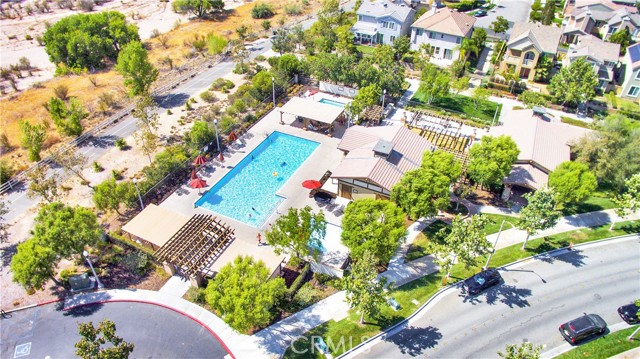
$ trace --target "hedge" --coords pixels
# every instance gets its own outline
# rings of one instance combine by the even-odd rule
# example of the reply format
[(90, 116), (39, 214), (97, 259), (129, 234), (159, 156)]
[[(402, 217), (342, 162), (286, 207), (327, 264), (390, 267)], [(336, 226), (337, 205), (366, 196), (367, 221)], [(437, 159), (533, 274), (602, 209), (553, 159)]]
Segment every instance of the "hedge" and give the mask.
[(308, 275), (310, 271), (310, 264), (306, 263), (302, 271), (299, 276), (295, 279), (290, 288), (287, 290), (286, 297), (290, 300), (293, 298), (302, 285), (306, 282), (306, 278)]

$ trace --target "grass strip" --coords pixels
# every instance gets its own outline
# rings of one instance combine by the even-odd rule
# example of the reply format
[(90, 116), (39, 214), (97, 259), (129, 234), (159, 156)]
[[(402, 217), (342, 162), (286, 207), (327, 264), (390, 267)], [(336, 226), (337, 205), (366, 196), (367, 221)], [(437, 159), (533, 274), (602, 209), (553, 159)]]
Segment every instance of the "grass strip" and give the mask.
[(627, 341), (627, 337), (633, 333), (637, 326), (628, 328), (606, 335), (587, 343), (573, 349), (556, 357), (559, 359), (580, 359), (585, 358), (602, 359), (611, 357), (634, 348), (640, 347), (640, 339), (635, 339), (631, 341)]

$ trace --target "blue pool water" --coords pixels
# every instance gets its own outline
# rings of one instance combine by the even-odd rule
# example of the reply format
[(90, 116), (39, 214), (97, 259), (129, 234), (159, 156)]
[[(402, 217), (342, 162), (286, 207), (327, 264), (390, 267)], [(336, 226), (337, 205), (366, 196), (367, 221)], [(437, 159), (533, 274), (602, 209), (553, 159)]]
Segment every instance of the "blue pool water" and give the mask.
[(279, 132), (273, 132), (203, 196), (197, 201), (196, 205), (255, 227), (260, 227), (283, 199), (275, 194), (319, 145), (319, 143)]
[(341, 102), (325, 98), (323, 98), (318, 101), (321, 103), (328, 104), (334, 106), (344, 108), (346, 104)]

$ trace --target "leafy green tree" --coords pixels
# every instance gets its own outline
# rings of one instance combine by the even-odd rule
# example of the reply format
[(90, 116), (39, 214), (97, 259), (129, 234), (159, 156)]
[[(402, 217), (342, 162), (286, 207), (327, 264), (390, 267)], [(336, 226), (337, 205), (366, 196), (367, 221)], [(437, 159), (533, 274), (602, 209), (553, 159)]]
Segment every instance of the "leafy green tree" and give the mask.
[(0, 243), (3, 243), (7, 241), (8, 237), (8, 230), (7, 232), (8, 224), (4, 217), (9, 211), (7, 204), (3, 201), (0, 201)]
[(40, 153), (45, 140), (46, 140), (46, 130), (44, 124), (37, 124), (33, 125), (29, 122), (25, 120), (19, 121), (19, 125), (21, 132), (21, 142), (22, 146), (26, 148), (28, 152), (28, 159), (35, 162), (40, 160)]
[(224, 0), (174, 0), (172, 4), (173, 10), (177, 13), (182, 14), (186, 13), (190, 13), (199, 18), (206, 18), (210, 13), (222, 11), (224, 8)]
[(132, 41), (139, 41), (138, 28), (132, 24), (127, 24), (125, 16), (121, 13), (114, 11), (105, 11), (100, 13), (88, 14), (80, 14), (64, 17), (46, 30), (43, 36), (43, 41), (45, 45), (45, 50), (49, 56), (50, 61), (55, 64), (64, 64), (71, 68), (87, 68), (91, 69), (102, 68), (110, 61), (115, 61), (122, 47)]
[(609, 229), (611, 231), (614, 227), (618, 219), (636, 212), (640, 209), (640, 173), (634, 175), (625, 181), (625, 188), (623, 192), (617, 195), (612, 199), (616, 206), (614, 210), (616, 214), (616, 218), (613, 220)]
[(358, 92), (351, 103), (348, 104), (348, 111), (353, 115), (359, 115), (362, 111), (368, 107), (379, 103), (383, 92), (381, 88), (376, 84), (371, 84), (373, 85), (366, 86), (358, 90)]
[(525, 250), (529, 237), (539, 231), (554, 227), (560, 218), (561, 214), (556, 209), (556, 203), (555, 196), (552, 189), (546, 188), (542, 188), (532, 193), (528, 193), (522, 196), (527, 200), (527, 204), (520, 212), (520, 217), (517, 223), (518, 228), (527, 232), (527, 236), (521, 249)]
[(75, 344), (76, 351), (75, 354), (83, 359), (127, 359), (136, 346), (125, 341), (116, 335), (116, 327), (115, 323), (107, 319), (103, 319), (95, 328), (92, 322), (84, 323), (78, 323), (78, 330), (81, 340)]
[(81, 122), (88, 114), (78, 99), (72, 98), (69, 102), (69, 106), (63, 101), (56, 97), (51, 97), (48, 106), (50, 115), (58, 132), (63, 135), (70, 136), (77, 136), (81, 134), (83, 130)]
[[(542, 348), (542, 346), (535, 346), (530, 342), (524, 342), (519, 345), (511, 344), (507, 344), (505, 348), (505, 352), (498, 352), (499, 356), (505, 359), (540, 359), (540, 351)], [(554, 2), (548, 1), (552, 3)]]
[(255, 4), (251, 11), (251, 14), (252, 18), (257, 19), (261, 19), (268, 18), (272, 17), (275, 13), (271, 5), (270, 4), (262, 3), (258, 3), (256, 4)]
[(468, 38), (463, 38), (461, 43), (458, 47), (459, 53), (459, 60), (463, 61), (467, 58), (469, 54), (472, 54), (477, 57), (480, 51), (480, 49), (477, 45), (472, 39)]
[(293, 54), (286, 54), (276, 58), (277, 62), (274, 66), (277, 72), (281, 73), (283, 77), (287, 78), (291, 78), (296, 74), (301, 74), (305, 71), (302, 62)]
[(349, 26), (342, 26), (337, 28), (335, 32), (337, 37), (337, 40), (335, 44), (336, 50), (338, 54), (344, 54), (349, 55), (357, 53), (357, 48), (354, 43), (354, 35)]
[(479, 27), (475, 29), (474, 30), (470, 39), (478, 50), (474, 55), (477, 57), (484, 46), (486, 41), (487, 35), (487, 31), (483, 28)]
[(276, 307), (286, 290), (284, 279), (280, 278), (269, 280), (270, 272), (262, 261), (255, 262), (251, 256), (238, 256), (233, 262), (225, 265), (213, 279), (209, 281), (205, 293), (207, 302), (228, 325), (244, 334), (253, 328), (257, 328), (267, 325), (275, 316), (275, 312), (271, 310)]
[(289, 31), (283, 28), (277, 29), (275, 34), (271, 41), (272, 41), (272, 46), (273, 50), (277, 52), (281, 55), (292, 52), (296, 48), (291, 38)]
[(494, 32), (497, 34), (502, 34), (506, 32), (508, 30), (509, 26), (508, 20), (504, 17), (502, 16), (498, 16), (495, 21), (492, 22), (489, 28)]
[(510, 173), (512, 165), (516, 160), (520, 152), (515, 142), (508, 136), (503, 135), (498, 137), (488, 136), (484, 136), (480, 143), (474, 144), (469, 151), (470, 156), (467, 172), (470, 178), (474, 181), (484, 186), (497, 186), (501, 185), (504, 178)]
[(540, 82), (546, 83), (551, 76), (551, 72), (553, 67), (553, 58), (544, 54), (539, 57), (535, 69), (534, 80)]
[(563, 67), (553, 76), (547, 89), (561, 104), (569, 104), (576, 105), (580, 103), (586, 103), (595, 97), (595, 88), (598, 83), (597, 75), (591, 63), (582, 58), (580, 58), (571, 63), (568, 67)]
[(465, 91), (469, 89), (469, 86), (470, 78), (466, 76), (461, 77), (456, 79), (453, 79), (450, 87), (454, 94), (454, 96), (457, 96), (460, 92)]
[(228, 41), (224, 37), (216, 35), (212, 33), (212, 34), (207, 35), (206, 42), (207, 40), (207, 47), (209, 54), (214, 55), (221, 54), (228, 45)]
[(151, 84), (158, 78), (158, 70), (149, 62), (147, 51), (139, 41), (133, 41), (124, 46), (118, 57), (116, 68), (123, 77), (125, 86), (129, 87), (129, 95), (134, 96), (147, 93)]
[(444, 97), (449, 94), (451, 80), (451, 76), (445, 71), (432, 64), (427, 64), (422, 72), (419, 90), (427, 96), (427, 104), (431, 104), (436, 98)]
[(326, 221), (323, 212), (313, 213), (311, 207), (306, 206), (301, 209), (293, 208), (289, 208), (287, 214), (280, 216), (266, 233), (266, 239), (268, 244), (274, 247), (274, 251), (278, 254), (285, 252), (289, 252), (295, 255), (299, 259), (316, 254), (318, 248), (322, 247), (321, 241), (324, 237), (326, 232)]
[(396, 59), (402, 59), (402, 57), (410, 51), (410, 47), (411, 43), (410, 38), (407, 36), (398, 36), (393, 42), (393, 47), (395, 54)]
[[(466, 269), (476, 266), (480, 257), (490, 252), (492, 247), (491, 243), (486, 239), (486, 235), (484, 229), (489, 222), (487, 218), (481, 215), (474, 215), (466, 220), (458, 215), (453, 219), (450, 232), (444, 238), (443, 243), (438, 249), (441, 267), (448, 272), (447, 277), (449, 276), (449, 272), (456, 260), (464, 265)], [(450, 254), (454, 254), (452, 258)]]
[(404, 225), (404, 216), (401, 210), (393, 203), (385, 200), (365, 199), (358, 199), (349, 204), (346, 208), (342, 224), (343, 230), (341, 237), (342, 241), (351, 251), (350, 256), (355, 259), (362, 258), (365, 251), (369, 251), (375, 256), (378, 263), (388, 263), (397, 248), (398, 244), (402, 241), (406, 233)]
[(13, 281), (19, 284), (26, 289), (33, 290), (41, 289), (46, 283), (50, 279), (55, 275), (56, 254), (51, 248), (38, 244), (36, 240), (32, 239), (28, 239), (17, 246), (17, 253), (12, 257), (11, 264), (11, 270), (13, 274)]
[(519, 95), (518, 98), (527, 108), (531, 108), (535, 106), (543, 106), (547, 104), (547, 102), (543, 95), (539, 93), (531, 91), (525, 91)]
[(555, 1), (546, 1), (541, 13), (541, 18), (540, 20), (543, 25), (550, 25), (552, 24), (554, 19), (555, 19)]
[(29, 183), (27, 189), (27, 194), (28, 198), (33, 199), (41, 197), (49, 203), (59, 200), (58, 186), (59, 188), (59, 180), (58, 176), (55, 172), (48, 176), (47, 173), (50, 168), (46, 165), (42, 166), (38, 166), (32, 171), (27, 174), (27, 178)]
[(554, 170), (549, 174), (548, 186), (553, 189), (557, 203), (563, 205), (571, 203), (577, 203), (590, 196), (597, 187), (597, 181), (595, 176), (589, 169), (587, 165), (579, 162), (569, 161), (562, 163)]
[(55, 163), (59, 165), (63, 170), (66, 174), (72, 174), (78, 177), (81, 181), (84, 184), (91, 188), (90, 182), (83, 176), (82, 171), (87, 164), (87, 158), (80, 153), (73, 150), (74, 148), (58, 153), (54, 159)]
[(195, 121), (192, 127), (187, 136), (187, 141), (190, 147), (196, 150), (201, 149), (215, 139), (215, 133), (207, 122), (203, 121)]
[(152, 160), (151, 156), (158, 148), (160, 139), (157, 133), (159, 126), (158, 114), (155, 110), (155, 102), (152, 96), (147, 93), (144, 93), (136, 100), (136, 107), (132, 115), (137, 119), (138, 132), (137, 130), (133, 135), (134, 139), (141, 149), (148, 157), (150, 164)]
[(455, 59), (451, 64), (449, 68), (449, 74), (450, 72), (452, 78), (458, 78), (463, 76), (465, 72), (465, 69), (469, 66), (470, 62), (463, 60), (465, 59)]
[(105, 211), (114, 211), (119, 215), (123, 215), (119, 210), (122, 204), (130, 206), (136, 203), (136, 192), (134, 184), (129, 181), (117, 183), (114, 178), (110, 178), (95, 186), (93, 196), (93, 201), (97, 209)]
[(476, 108), (478, 108), (479, 104), (482, 102), (487, 101), (491, 93), (489, 89), (481, 87), (476, 87), (472, 95), (472, 99)]
[(619, 44), (620, 46), (620, 54), (621, 56), (625, 55), (627, 48), (632, 40), (632, 36), (627, 28), (624, 28), (619, 30), (610, 36), (608, 40), (609, 42)]
[(395, 62), (395, 51), (393, 47), (389, 45), (381, 45), (374, 48), (374, 51), (372, 57), (374, 63), (383, 68), (389, 66)]
[(4, 184), (6, 182), (10, 180), (10, 179), (13, 175), (15, 170), (12, 164), (8, 159), (4, 158), (0, 159), (0, 184)]
[(386, 283), (386, 277), (377, 278), (377, 274), (376, 266), (371, 264), (377, 259), (371, 252), (365, 251), (362, 256), (352, 266), (351, 274), (343, 278), (343, 284), (346, 291), (346, 299), (350, 306), (360, 312), (360, 324), (364, 324), (365, 315), (371, 317), (378, 316), (381, 307), (386, 301), (384, 291)]

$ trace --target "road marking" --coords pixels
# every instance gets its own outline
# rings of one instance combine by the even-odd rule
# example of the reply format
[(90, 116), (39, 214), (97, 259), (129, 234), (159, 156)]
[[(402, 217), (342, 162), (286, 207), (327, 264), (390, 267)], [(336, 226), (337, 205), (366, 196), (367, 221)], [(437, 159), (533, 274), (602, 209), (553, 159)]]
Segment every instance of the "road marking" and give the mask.
[(32, 342), (30, 342), (18, 345), (15, 347), (14, 358), (17, 358), (30, 355), (31, 343)]

